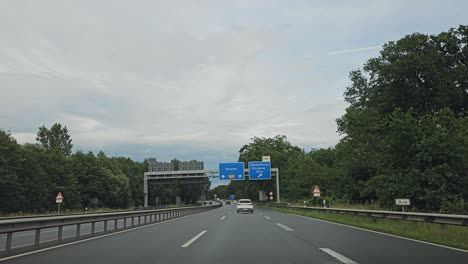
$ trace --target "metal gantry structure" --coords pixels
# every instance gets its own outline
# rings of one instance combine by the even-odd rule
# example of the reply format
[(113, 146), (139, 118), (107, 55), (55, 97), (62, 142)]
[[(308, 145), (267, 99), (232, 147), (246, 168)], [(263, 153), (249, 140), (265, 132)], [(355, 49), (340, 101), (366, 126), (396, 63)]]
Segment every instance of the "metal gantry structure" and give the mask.
[[(182, 170), (160, 171), (150, 171), (144, 173), (144, 184), (143, 188), (144, 196), (144, 207), (148, 207), (148, 180), (156, 180), (179, 179), (185, 179), (208, 178), (219, 178), (219, 170), (213, 169), (211, 170)], [(271, 173), (272, 177), (276, 177), (276, 193), (277, 201), (279, 204), (280, 200), (279, 173), (279, 168), (271, 168)], [(244, 168), (245, 177), (249, 177), (249, 170)]]

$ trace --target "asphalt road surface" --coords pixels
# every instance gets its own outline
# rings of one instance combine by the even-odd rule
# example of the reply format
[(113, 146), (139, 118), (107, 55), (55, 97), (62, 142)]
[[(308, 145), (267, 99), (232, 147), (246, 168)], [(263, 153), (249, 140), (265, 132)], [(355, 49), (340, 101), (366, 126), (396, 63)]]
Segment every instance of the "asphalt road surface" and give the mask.
[[(350, 263), (369, 264), (422, 263), (429, 264), (452, 263), (468, 263), (468, 252), (418, 242), (303, 217), (269, 210), (256, 208), (254, 214), (236, 214), (234, 204), (217, 209), (168, 221), (84, 241), (23, 256), (19, 256), (5, 260), (1, 263), (31, 264), (36, 263), (62, 264), (85, 263), (130, 263), (134, 264), (141, 263), (224, 263), (315, 263), (319, 264), (330, 263)], [(24, 235), (13, 239), (19, 241), (13, 246), (20, 246), (33, 240), (32, 232), (24, 232)], [(52, 239), (57, 236), (53, 229), (40, 239)], [(74, 228), (64, 229), (64, 236), (74, 236)], [(0, 243), (4, 244), (4, 238), (0, 238)]]

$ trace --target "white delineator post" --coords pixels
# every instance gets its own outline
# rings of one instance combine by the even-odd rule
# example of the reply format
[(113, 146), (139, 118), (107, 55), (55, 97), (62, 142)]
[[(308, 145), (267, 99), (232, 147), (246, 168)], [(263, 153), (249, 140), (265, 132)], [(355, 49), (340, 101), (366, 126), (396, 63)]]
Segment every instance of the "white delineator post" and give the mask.
[(279, 180), (279, 168), (276, 173), (276, 186), (277, 200), (278, 204), (280, 201), (280, 195)]

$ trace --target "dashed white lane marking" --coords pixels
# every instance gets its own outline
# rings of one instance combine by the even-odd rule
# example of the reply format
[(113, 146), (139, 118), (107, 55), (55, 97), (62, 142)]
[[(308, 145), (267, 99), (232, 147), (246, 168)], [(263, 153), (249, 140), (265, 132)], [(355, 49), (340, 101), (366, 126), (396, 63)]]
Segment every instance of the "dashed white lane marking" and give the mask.
[(220, 218), (221, 221), (225, 219), (226, 216), (224, 216)]
[(276, 225), (280, 227), (289, 232), (295, 231), (294, 230), (285, 225), (284, 225), (280, 223), (276, 223)]
[(181, 246), (182, 247), (184, 248), (189, 246), (198, 239), (202, 236), (208, 231), (206, 230), (204, 230), (194, 237)]
[(331, 249), (327, 248), (320, 248), (320, 250), (324, 252), (337, 259), (343, 263), (348, 264), (356, 264), (358, 263), (336, 252)]
[(271, 218), (267, 216), (265, 216), (263, 217), (269, 220), (271, 220)]

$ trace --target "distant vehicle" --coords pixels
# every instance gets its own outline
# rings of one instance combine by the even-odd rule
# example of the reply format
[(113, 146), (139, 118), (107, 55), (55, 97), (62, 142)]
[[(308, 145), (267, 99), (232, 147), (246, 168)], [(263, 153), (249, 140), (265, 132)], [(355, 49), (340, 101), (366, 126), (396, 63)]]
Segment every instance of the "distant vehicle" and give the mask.
[(254, 209), (253, 208), (253, 204), (251, 200), (249, 199), (239, 199), (237, 206), (237, 213), (244, 212), (246, 212), (253, 213)]
[(231, 205), (231, 201), (226, 201), (225, 204), (227, 205)]
[(231, 203), (236, 204), (237, 204), (237, 201), (235, 200)]

